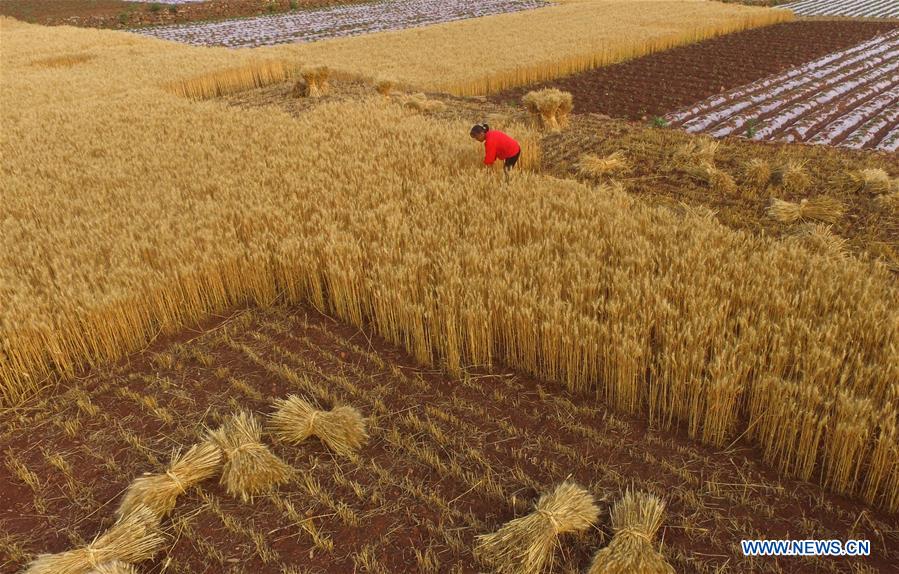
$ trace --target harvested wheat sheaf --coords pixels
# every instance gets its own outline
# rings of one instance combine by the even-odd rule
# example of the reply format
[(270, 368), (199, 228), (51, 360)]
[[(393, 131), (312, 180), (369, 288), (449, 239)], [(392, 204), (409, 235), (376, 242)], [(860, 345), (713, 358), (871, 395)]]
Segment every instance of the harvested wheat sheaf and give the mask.
[(232, 416), (221, 428), (208, 432), (208, 438), (220, 448), (224, 456), (224, 463), (220, 482), (232, 496), (240, 497), (242, 501), (247, 502), (255, 495), (272, 490), (275, 486), (288, 480), (292, 474), (291, 468), (261, 443), (262, 429), (255, 416), (246, 412), (241, 412)]
[(305, 82), (305, 96), (315, 98), (320, 97), (328, 93), (329, 89), (329, 80), (331, 73), (330, 69), (326, 66), (308, 66), (301, 68), (299, 73)]
[(533, 512), (523, 517), (511, 520), (494, 533), (478, 536), (476, 550), (477, 557), (494, 566), (498, 572), (510, 574), (538, 574), (552, 567), (559, 534), (582, 531), (596, 523), (599, 512), (592, 495), (581, 487), (571, 482), (561, 483), (552, 493), (541, 496)]
[(876, 200), (881, 209), (894, 213), (899, 213), (899, 190), (894, 192), (884, 194), (877, 197)]
[(105, 532), (84, 548), (51, 555), (40, 555), (28, 565), (25, 574), (86, 574), (106, 563), (115, 561), (128, 562), (137, 562), (151, 558), (158, 551), (165, 540), (159, 529), (159, 520), (153, 511), (145, 507), (137, 507), (130, 513), (121, 518)]
[(208, 441), (192, 446), (185, 454), (175, 454), (168, 469), (165, 473), (142, 477), (134, 480), (127, 490), (117, 511), (118, 516), (125, 516), (139, 506), (144, 506), (150, 509), (160, 518), (166, 516), (174, 507), (178, 496), (195, 484), (213, 475), (221, 465), (222, 454), (218, 446)]
[(808, 190), (811, 184), (811, 177), (807, 171), (804, 162), (799, 162), (794, 160), (790, 160), (784, 165), (775, 169), (772, 175), (772, 181), (783, 189), (787, 194), (794, 195), (801, 194)]
[(305, 440), (310, 436), (317, 436), (332, 450), (339, 454), (348, 455), (358, 450), (368, 438), (365, 419), (356, 409), (348, 406), (338, 406), (328, 411), (316, 409), (309, 401), (295, 395), (291, 395), (284, 399), (277, 399), (274, 404), (277, 410), (270, 415), (269, 429), (277, 439), (290, 444), (297, 444)]
[(652, 539), (662, 523), (665, 505), (663, 501), (654, 495), (628, 490), (620, 501), (616, 502), (611, 512), (612, 526), (615, 534), (608, 546), (598, 551), (587, 574), (674, 574), (674, 570), (655, 548)]
[(91, 570), (88, 574), (138, 574), (137, 568), (133, 565), (122, 561), (115, 560), (108, 562), (99, 565), (95, 568)]
[(588, 177), (601, 178), (613, 174), (625, 171), (630, 168), (627, 160), (622, 152), (617, 151), (609, 155), (602, 157), (592, 154), (585, 154), (579, 159), (578, 166), (579, 173)]
[(850, 172), (849, 177), (851, 184), (851, 188), (855, 191), (865, 192), (873, 194), (882, 194), (889, 193), (892, 186), (892, 182), (887, 172), (880, 168), (869, 168), (854, 172)]
[(407, 97), (403, 100), (404, 106), (422, 113), (438, 113), (446, 110), (446, 104), (439, 100), (432, 100), (422, 93), (417, 93)]
[(545, 129), (552, 131), (558, 131), (567, 126), (570, 114), (573, 108), (573, 97), (571, 93), (561, 91), (555, 88), (546, 88), (541, 90), (529, 92), (522, 97), (522, 103), (538, 124)]
[(772, 179), (772, 169), (770, 164), (767, 160), (759, 158), (753, 158), (746, 164), (744, 173), (746, 181), (755, 187), (764, 189)]
[(375, 88), (378, 93), (384, 96), (389, 96), (395, 89), (398, 83), (394, 80), (389, 78), (378, 78), (374, 84)]
[(689, 140), (688, 142), (680, 145), (675, 149), (672, 159), (674, 166), (681, 169), (695, 169), (699, 166), (706, 165), (714, 165), (715, 159), (721, 143), (716, 140), (704, 136), (700, 136)]
[(819, 224), (807, 224), (801, 227), (794, 235), (794, 240), (811, 251), (827, 256), (842, 257), (846, 255), (846, 239), (838, 236), (832, 230), (832, 225)]
[(833, 223), (839, 220), (845, 211), (845, 207), (839, 200), (826, 196), (820, 196), (810, 199), (804, 199), (797, 203), (790, 202), (774, 198), (768, 210), (770, 216), (784, 223), (793, 223), (800, 220), (814, 220)]

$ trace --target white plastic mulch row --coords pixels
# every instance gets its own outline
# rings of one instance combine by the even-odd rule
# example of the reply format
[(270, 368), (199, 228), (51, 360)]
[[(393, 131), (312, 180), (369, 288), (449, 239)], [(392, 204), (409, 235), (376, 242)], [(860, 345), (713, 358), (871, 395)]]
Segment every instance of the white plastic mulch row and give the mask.
[(737, 88), (666, 116), (669, 124), (693, 133), (707, 133), (715, 137), (742, 135), (757, 140), (835, 144), (859, 149), (866, 148), (895, 151), (899, 137), (899, 29), (844, 50), (833, 53), (789, 70)]
[(785, 4), (778, 7), (790, 9), (798, 15), (807, 16), (834, 16), (880, 18), (899, 18), (899, 0), (801, 0)]
[(247, 47), (315, 41), (321, 39), (399, 29), (542, 7), (549, 3), (543, 0), (382, 0), (369, 3), (344, 5), (232, 20), (156, 27), (133, 30), (138, 33), (178, 42), (204, 46)]

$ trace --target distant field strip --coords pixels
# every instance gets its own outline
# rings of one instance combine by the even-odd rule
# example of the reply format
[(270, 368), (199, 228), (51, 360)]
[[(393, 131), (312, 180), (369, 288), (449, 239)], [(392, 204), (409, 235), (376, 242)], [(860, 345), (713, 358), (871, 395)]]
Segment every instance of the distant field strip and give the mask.
[(136, 32), (164, 39), (200, 46), (249, 47), (313, 41), (329, 38), (351, 36), (375, 32), (400, 29), (502, 13), (532, 9), (548, 5), (542, 0), (443, 0), (437, 3), (427, 0), (399, 0), (339, 6), (224, 21), (146, 28)]
[(556, 78), (742, 30), (764, 26), (794, 19), (793, 12), (703, 1), (643, 0), (562, 1), (542, 8), (385, 33), (268, 48), (282, 56), (318, 61), (339, 69), (364, 75), (387, 75), (416, 88), (465, 95), (485, 94)]
[(899, 18), (899, 1), (895, 0), (803, 0), (782, 5), (781, 7), (793, 10), (797, 15), (806, 16), (838, 16), (884, 18)]
[(856, 149), (874, 149), (891, 152), (899, 150), (899, 29), (845, 50), (831, 54), (787, 71), (710, 98), (690, 108), (673, 113), (666, 118), (671, 125), (693, 133), (707, 133), (715, 137), (741, 135), (759, 140), (839, 145)]

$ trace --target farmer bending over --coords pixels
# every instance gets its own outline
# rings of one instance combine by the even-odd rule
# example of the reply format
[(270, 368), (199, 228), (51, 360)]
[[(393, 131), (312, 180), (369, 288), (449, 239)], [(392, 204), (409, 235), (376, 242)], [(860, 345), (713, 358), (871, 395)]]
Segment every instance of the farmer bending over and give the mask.
[(477, 141), (484, 143), (485, 151), (484, 165), (488, 166), (492, 165), (497, 158), (504, 161), (504, 170), (507, 172), (516, 164), (520, 156), (521, 148), (517, 141), (501, 131), (495, 130), (491, 130), (487, 123), (473, 125), (470, 131), (470, 136)]

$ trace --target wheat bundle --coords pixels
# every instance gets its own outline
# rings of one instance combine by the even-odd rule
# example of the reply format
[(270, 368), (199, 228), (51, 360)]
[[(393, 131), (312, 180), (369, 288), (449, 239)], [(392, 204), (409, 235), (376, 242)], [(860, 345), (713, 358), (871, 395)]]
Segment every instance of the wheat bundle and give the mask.
[(849, 177), (853, 190), (867, 192), (875, 194), (881, 194), (890, 192), (892, 184), (890, 177), (884, 169), (876, 168), (864, 169), (849, 173)]
[(390, 95), (396, 87), (397, 83), (395, 80), (388, 78), (380, 78), (376, 80), (374, 85), (377, 92), (385, 97)]
[(86, 547), (57, 554), (48, 554), (40, 555), (28, 565), (25, 574), (86, 574), (112, 561), (135, 562), (145, 560), (153, 556), (165, 540), (159, 529), (159, 520), (153, 511), (145, 507), (136, 507), (134, 510), (121, 518), (103, 534), (98, 536)]
[(894, 192), (885, 194), (878, 196), (876, 200), (878, 205), (883, 209), (895, 213), (899, 213), (899, 190)]
[(745, 178), (750, 184), (759, 188), (766, 188), (772, 177), (772, 169), (770, 163), (766, 160), (758, 158), (752, 158), (745, 166)]
[(535, 511), (523, 517), (511, 520), (494, 533), (478, 536), (476, 552), (481, 559), (493, 565), (498, 572), (512, 574), (537, 574), (552, 566), (554, 552), (560, 534), (585, 530), (597, 521), (599, 511), (592, 496), (586, 490), (571, 482), (564, 482), (551, 493), (542, 495), (536, 505)]
[(224, 455), (224, 463), (220, 482), (225, 486), (228, 493), (234, 496), (238, 496), (246, 503), (253, 495), (270, 490), (275, 486), (289, 479), (292, 473), (290, 467), (268, 449), (261, 441), (262, 430), (260, 424), (252, 414), (242, 412), (236, 414), (217, 430), (208, 432), (209, 439), (221, 449)]
[(446, 104), (439, 100), (430, 100), (423, 93), (418, 93), (408, 97), (403, 103), (407, 107), (423, 113), (434, 113), (446, 111)]
[(113, 560), (99, 565), (95, 568), (91, 570), (88, 574), (137, 574), (137, 569), (131, 564), (117, 560)]
[(573, 106), (573, 97), (571, 93), (552, 88), (529, 92), (522, 98), (522, 102), (528, 111), (539, 123), (543, 127), (551, 131), (558, 131), (567, 125)]
[(698, 165), (711, 165), (713, 164), (720, 145), (718, 141), (710, 139), (706, 137), (698, 137), (689, 140), (688, 142), (679, 146), (675, 151), (673, 157), (675, 165), (685, 168), (694, 167)]
[(843, 238), (833, 233), (831, 225), (817, 224), (807, 224), (800, 228), (794, 236), (794, 240), (808, 249), (815, 251), (824, 255), (842, 257), (845, 253), (847, 241)]
[(784, 165), (774, 171), (772, 175), (772, 180), (781, 186), (783, 190), (789, 194), (800, 194), (806, 191), (811, 183), (811, 178), (805, 167), (805, 163), (791, 160)]
[(304, 95), (308, 97), (319, 97), (327, 93), (329, 89), (329, 85), (330, 69), (325, 66), (307, 66), (300, 69), (300, 74), (305, 83), (305, 91)]
[(578, 163), (578, 170), (582, 175), (599, 178), (615, 173), (627, 170), (629, 165), (625, 157), (619, 150), (607, 156), (601, 157), (594, 154), (586, 154), (581, 157)]
[(692, 176), (706, 183), (714, 191), (727, 195), (735, 194), (737, 190), (737, 186), (735, 181), (731, 175), (715, 166), (709, 162), (702, 161), (697, 165), (693, 164), (683, 169)]
[(274, 436), (284, 442), (295, 444), (303, 441), (313, 435), (319, 437), (330, 449), (339, 454), (348, 455), (360, 448), (368, 438), (365, 419), (356, 409), (348, 406), (339, 406), (327, 411), (317, 409), (308, 401), (295, 395), (291, 395), (284, 399), (275, 400), (276, 411), (270, 417), (270, 428)]
[(221, 450), (213, 443), (208, 441), (192, 446), (185, 454), (174, 454), (167, 472), (136, 478), (127, 490), (117, 511), (118, 516), (124, 516), (141, 504), (154, 511), (159, 518), (166, 516), (174, 507), (178, 496), (195, 484), (213, 475), (221, 464)]
[(774, 198), (768, 210), (768, 214), (779, 221), (786, 223), (791, 223), (801, 220), (816, 220), (831, 223), (835, 222), (843, 215), (845, 208), (841, 202), (826, 196), (821, 196), (811, 199), (804, 199), (797, 203), (790, 202)]
[(598, 551), (587, 574), (674, 574), (674, 570), (654, 547), (652, 539), (662, 522), (665, 507), (664, 502), (654, 495), (628, 490), (620, 501), (615, 504), (611, 512), (611, 517), (614, 534), (608, 546)]

